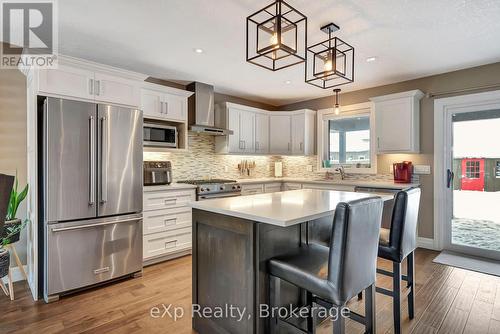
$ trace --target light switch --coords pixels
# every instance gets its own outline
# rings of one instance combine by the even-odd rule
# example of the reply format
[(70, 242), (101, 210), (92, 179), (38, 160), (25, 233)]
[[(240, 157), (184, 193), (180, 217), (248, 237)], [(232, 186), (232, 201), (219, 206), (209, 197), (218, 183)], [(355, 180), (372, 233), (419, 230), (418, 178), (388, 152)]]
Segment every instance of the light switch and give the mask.
[(431, 166), (429, 165), (414, 165), (413, 172), (416, 174), (424, 175), (428, 175), (431, 174)]

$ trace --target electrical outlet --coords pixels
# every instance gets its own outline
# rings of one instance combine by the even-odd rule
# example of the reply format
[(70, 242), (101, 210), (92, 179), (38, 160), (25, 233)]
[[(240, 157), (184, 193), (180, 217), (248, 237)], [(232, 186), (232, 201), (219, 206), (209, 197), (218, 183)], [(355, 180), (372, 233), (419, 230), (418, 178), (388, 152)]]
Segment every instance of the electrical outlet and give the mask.
[(306, 165), (306, 171), (308, 172), (312, 172), (313, 170), (313, 165)]
[(427, 175), (431, 174), (431, 166), (429, 165), (414, 165), (413, 170), (414, 173), (417, 174), (423, 175)]

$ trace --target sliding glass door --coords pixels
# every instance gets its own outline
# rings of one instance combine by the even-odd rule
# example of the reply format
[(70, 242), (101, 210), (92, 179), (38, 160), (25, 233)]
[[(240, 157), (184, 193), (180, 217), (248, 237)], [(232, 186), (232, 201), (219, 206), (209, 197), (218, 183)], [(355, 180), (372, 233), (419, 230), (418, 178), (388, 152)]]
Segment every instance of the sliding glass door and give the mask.
[(470, 110), (464, 107), (463, 110), (456, 110), (448, 112), (445, 119), (448, 135), (446, 139), (447, 165), (447, 198), (446, 202), (448, 217), (444, 230), (444, 247), (447, 249), (476, 256), (500, 259), (500, 109), (480, 110)]

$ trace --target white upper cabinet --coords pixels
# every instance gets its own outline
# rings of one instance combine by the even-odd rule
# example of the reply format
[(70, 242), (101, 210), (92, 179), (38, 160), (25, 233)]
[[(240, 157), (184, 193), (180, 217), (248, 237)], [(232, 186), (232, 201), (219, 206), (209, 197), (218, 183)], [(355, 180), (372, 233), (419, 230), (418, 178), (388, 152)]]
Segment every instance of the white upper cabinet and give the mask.
[(377, 144), (376, 142), (377, 153), (419, 153), (420, 149), (419, 140), (420, 126), (420, 99), (425, 95), (419, 90), (412, 91), (376, 97), (370, 99), (374, 104), (376, 123), (375, 121)]
[(292, 116), (289, 112), (278, 112), (270, 115), (270, 152), (274, 154), (283, 154), (285, 155), (292, 154), (292, 140), (291, 136)]
[(269, 133), (270, 135), (269, 126), (269, 115), (264, 113), (255, 113), (255, 152), (261, 154), (265, 154), (269, 153)]
[(94, 87), (94, 91), (95, 99), (99, 101), (134, 106), (139, 106), (139, 82), (115, 76), (98, 72), (95, 72)]
[(312, 110), (301, 110), (293, 112), (292, 117), (292, 131), (291, 135), (292, 141), (292, 154), (297, 155), (315, 155), (315, 129), (316, 119), (315, 121), (316, 113)]
[(85, 99), (94, 99), (93, 84), (94, 76), (94, 72), (87, 70), (69, 66), (59, 65), (57, 69), (45, 70), (40, 70), (39, 79), (39, 94), (57, 95)]
[(90, 101), (98, 103), (110, 103), (135, 107), (139, 107), (140, 103), (139, 94), (139, 86), (147, 76), (140, 74), (67, 56), (59, 56), (59, 61), (58, 68), (54, 69), (42, 69), (38, 71), (38, 94), (43, 95)]
[(282, 112), (278, 111), (268, 111), (227, 102), (216, 106), (215, 120), (216, 126), (232, 130), (234, 134), (226, 136), (216, 136), (216, 153), (251, 154), (309, 155), (315, 155), (315, 125), (316, 112), (312, 110), (303, 110)]
[(142, 84), (142, 87), (140, 92), (141, 102), (141, 108), (143, 111), (145, 118), (174, 121), (179, 122), (187, 122), (187, 99), (193, 93), (187, 91), (146, 82)]
[(233, 134), (225, 136), (216, 136), (216, 151), (219, 153), (236, 153), (240, 154), (251, 153), (255, 153), (255, 125), (256, 113), (257, 109), (238, 105), (230, 103), (225, 103), (216, 107), (216, 111), (215, 122), (217, 126), (229, 129), (233, 131)]

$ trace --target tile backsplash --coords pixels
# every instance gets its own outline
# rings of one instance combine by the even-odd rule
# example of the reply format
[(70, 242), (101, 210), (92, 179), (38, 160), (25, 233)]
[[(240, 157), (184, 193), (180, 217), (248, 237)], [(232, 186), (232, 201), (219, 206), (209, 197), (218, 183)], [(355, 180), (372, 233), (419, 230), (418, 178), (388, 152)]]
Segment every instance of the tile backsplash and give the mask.
[[(283, 161), (283, 176), (310, 179), (316, 179), (324, 177), (326, 173), (317, 171), (317, 156), (265, 156), (255, 155), (251, 156), (215, 154), (215, 138), (212, 136), (189, 133), (189, 150), (185, 152), (144, 152), (144, 161), (162, 161), (166, 160), (171, 161), (174, 181), (190, 179), (217, 178), (225, 178), (234, 179), (247, 178), (250, 176), (242, 176), (238, 169), (238, 163), (243, 160), (254, 161), (257, 164), (250, 177), (255, 178), (274, 177), (274, 162), (279, 161)], [(346, 178), (353, 179), (357, 178), (383, 180), (392, 179), (392, 174), (386, 174), (368, 175), (364, 174), (348, 174)], [(313, 172), (307, 170), (308, 165), (312, 166)]]

